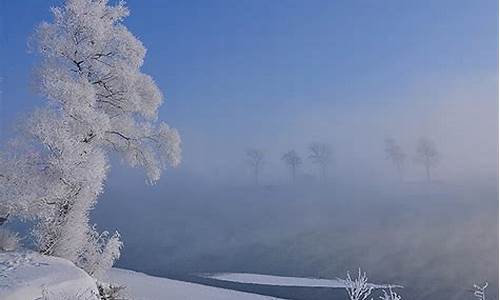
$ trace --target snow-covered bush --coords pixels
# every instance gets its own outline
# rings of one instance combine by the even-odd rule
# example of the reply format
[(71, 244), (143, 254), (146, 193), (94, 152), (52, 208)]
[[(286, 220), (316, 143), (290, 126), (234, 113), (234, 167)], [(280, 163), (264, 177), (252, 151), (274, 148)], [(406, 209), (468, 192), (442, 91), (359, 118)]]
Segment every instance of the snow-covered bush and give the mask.
[(13, 251), (17, 249), (19, 244), (20, 239), (17, 233), (11, 232), (10, 230), (3, 228), (0, 227), (0, 251)]
[(115, 232), (110, 238), (107, 230), (100, 234), (96, 233), (95, 226), (88, 244), (85, 246), (89, 248), (86, 250), (87, 254), (84, 261), (80, 261), (80, 265), (92, 276), (100, 279), (106, 271), (110, 269), (115, 261), (120, 257), (120, 250), (122, 246), (119, 233)]
[(345, 288), (348, 294), (349, 300), (366, 300), (371, 294), (373, 287), (369, 286), (367, 277), (365, 272), (361, 273), (361, 269), (358, 269), (358, 274), (357, 278), (352, 279), (349, 272), (347, 272), (347, 278), (344, 280), (345, 284)]
[(474, 296), (480, 300), (486, 300), (486, 290), (488, 286), (488, 282), (486, 282), (480, 285), (476, 284), (473, 285), (473, 290)]
[(379, 298), (382, 300), (400, 300), (402, 299), (400, 295), (393, 291), (391, 285), (390, 287), (389, 285), (388, 290), (389, 291), (383, 290), (384, 295), (380, 296)]
[(102, 283), (98, 283), (99, 296), (101, 300), (128, 300), (122, 295), (122, 291), (126, 288), (123, 286), (119, 286), (108, 284)]
[(162, 94), (151, 77), (140, 71), (146, 51), (142, 43), (129, 32), (122, 21), (130, 13), (121, 0), (115, 5), (109, 5), (107, 0), (66, 0), (63, 5), (52, 9), (53, 21), (43, 23), (37, 28), (31, 44), (33, 49), (40, 55), (41, 63), (37, 69), (35, 85), (42, 96), (47, 99), (47, 104), (29, 115), (22, 127), (22, 134), (10, 144), (0, 156), (0, 210), (15, 216), (34, 220), (36, 224), (33, 230), (35, 242), (41, 253), (66, 258), (91, 274), (97, 274), (110, 267), (119, 254), (121, 243), (118, 235), (99, 234), (89, 223), (89, 215), (103, 189), (108, 169), (108, 157), (110, 152), (116, 152), (131, 166), (144, 168), (149, 183), (156, 182), (167, 165), (175, 166), (180, 163), (180, 139), (177, 131), (166, 124), (157, 122), (157, 111), (162, 102)]

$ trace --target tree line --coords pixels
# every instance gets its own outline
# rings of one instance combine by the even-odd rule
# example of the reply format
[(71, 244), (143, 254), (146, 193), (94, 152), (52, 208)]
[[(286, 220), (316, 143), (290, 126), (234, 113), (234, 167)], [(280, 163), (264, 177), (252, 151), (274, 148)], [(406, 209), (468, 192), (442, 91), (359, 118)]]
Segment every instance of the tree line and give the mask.
[[(309, 145), (308, 150), (308, 157), (312, 163), (318, 166), (321, 179), (324, 183), (327, 179), (327, 171), (332, 159), (332, 148), (329, 144), (316, 142)], [(253, 148), (246, 151), (246, 162), (250, 169), (253, 176), (254, 183), (258, 185), (261, 172), (265, 163), (265, 155), (264, 150)], [(283, 154), (281, 157), (281, 161), (286, 165), (290, 172), (290, 176), (292, 183), (295, 183), (298, 169), (303, 164), (303, 160), (299, 155), (296, 150), (292, 149)]]
[[(432, 179), (432, 170), (437, 166), (440, 161), (441, 156), (433, 140), (426, 137), (422, 137), (418, 139), (415, 150), (414, 158), (414, 162), (424, 167), (425, 177), (429, 183)], [(328, 175), (333, 159), (333, 149), (330, 144), (322, 142), (314, 142), (309, 145), (307, 149), (308, 152), (307, 157), (313, 164), (317, 166), (319, 178), (323, 183), (327, 181)], [(405, 171), (407, 167), (407, 154), (394, 138), (388, 138), (384, 140), (385, 147), (384, 151), (386, 155), (386, 159), (390, 160), (397, 173), (400, 180), (404, 180)], [(262, 149), (254, 148), (246, 149), (245, 156), (245, 161), (251, 172), (254, 184), (259, 184), (261, 174), (265, 164), (265, 153)], [(281, 160), (290, 172), (290, 179), (291, 183), (296, 183), (297, 174), (304, 161), (295, 149), (289, 149), (281, 155)]]

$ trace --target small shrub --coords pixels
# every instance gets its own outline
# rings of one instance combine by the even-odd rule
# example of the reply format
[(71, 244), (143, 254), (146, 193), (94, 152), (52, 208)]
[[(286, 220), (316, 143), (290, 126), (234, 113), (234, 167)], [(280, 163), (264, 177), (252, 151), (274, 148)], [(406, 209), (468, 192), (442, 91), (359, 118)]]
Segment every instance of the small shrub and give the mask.
[(102, 279), (106, 272), (110, 270), (114, 263), (120, 256), (120, 250), (122, 246), (119, 233), (117, 232), (110, 236), (106, 230), (100, 234), (96, 230), (94, 225), (88, 237), (88, 240), (85, 246), (85, 256), (79, 261), (77, 265), (86, 271), (90, 275), (98, 280)]
[(122, 292), (125, 287), (123, 286), (117, 286), (109, 284), (103, 283), (98, 283), (98, 286), (99, 296), (101, 300), (127, 300), (127, 299), (123, 297)]
[(370, 295), (374, 287), (368, 285), (368, 280), (366, 274), (361, 272), (361, 269), (358, 269), (358, 277), (353, 279), (351, 277), (349, 272), (347, 272), (347, 276), (346, 280), (344, 280), (347, 293), (350, 300), (367, 300)]
[(402, 299), (400, 295), (393, 291), (391, 286), (388, 287), (388, 292), (385, 290), (383, 290), (384, 295), (379, 297), (382, 300), (400, 300)]
[(486, 282), (481, 285), (475, 284), (473, 286), (473, 290), (474, 296), (480, 300), (486, 300), (486, 290), (488, 286), (488, 282)]

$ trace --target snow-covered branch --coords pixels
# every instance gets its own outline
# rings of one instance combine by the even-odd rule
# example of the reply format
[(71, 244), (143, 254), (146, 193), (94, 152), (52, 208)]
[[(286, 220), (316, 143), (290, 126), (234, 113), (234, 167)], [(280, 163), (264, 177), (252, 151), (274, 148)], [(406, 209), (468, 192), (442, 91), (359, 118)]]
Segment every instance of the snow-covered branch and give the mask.
[(1, 183), (3, 187), (0, 191), (0, 217), (10, 214), (36, 220), (36, 225), (33, 231), (36, 243), (42, 253), (64, 257), (97, 276), (101, 269), (110, 267), (119, 254), (121, 243), (118, 235), (98, 234), (95, 228), (88, 224), (89, 214), (102, 191), (108, 168), (108, 155), (115, 151), (131, 166), (145, 169), (147, 180), (152, 183), (156, 183), (165, 167), (179, 165), (181, 157), (180, 139), (178, 131), (157, 120), (158, 107), (163, 103), (163, 95), (151, 77), (141, 72), (146, 50), (142, 43), (129, 32), (121, 21), (130, 14), (123, 1), (111, 6), (106, 0), (66, 0), (63, 5), (52, 9), (53, 22), (45, 22), (38, 26), (30, 45), (41, 56), (41, 62), (36, 71), (36, 85), (40, 94), (48, 100), (47, 104), (30, 115), (22, 127), (23, 135), (15, 140), (16, 147), (7, 148), (0, 157)]

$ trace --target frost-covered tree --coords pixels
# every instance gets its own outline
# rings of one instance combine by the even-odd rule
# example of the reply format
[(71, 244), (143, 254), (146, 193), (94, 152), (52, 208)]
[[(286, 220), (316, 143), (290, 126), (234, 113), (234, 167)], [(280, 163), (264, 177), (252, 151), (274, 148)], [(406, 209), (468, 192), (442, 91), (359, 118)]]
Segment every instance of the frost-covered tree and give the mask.
[(0, 154), (0, 216), (1, 220), (0, 225), (4, 224), (8, 219), (9, 216), (13, 214), (17, 216), (26, 216), (33, 205), (33, 199), (41, 199), (45, 192), (44, 187), (45, 181), (42, 177), (34, 175), (39, 172), (38, 164), (41, 163), (36, 152), (27, 150), (28, 147), (21, 147), (15, 143), (17, 141), (13, 141), (5, 146)]
[(309, 147), (309, 157), (314, 164), (317, 164), (320, 170), (322, 181), (326, 181), (327, 175), (327, 171), (328, 167), (331, 162), (332, 158), (332, 150), (329, 144), (323, 143), (312, 143)]
[(246, 162), (250, 168), (252, 172), (254, 177), (254, 181), (256, 185), (259, 183), (259, 179), (260, 173), (264, 163), (264, 153), (262, 150), (256, 149), (248, 149), (246, 152)]
[(402, 180), (404, 166), (406, 158), (406, 154), (405, 154), (400, 146), (396, 143), (395, 139), (391, 138), (387, 138), (386, 140), (385, 138), (385, 148), (386, 158), (390, 160), (391, 160), (397, 171), (400, 178)]
[(347, 272), (347, 277), (344, 281), (346, 291), (350, 300), (366, 300), (372, 294), (373, 287), (368, 284), (368, 280), (365, 272), (361, 273), (361, 269), (358, 269), (358, 274), (357, 278), (351, 278), (350, 274), (351, 273)]
[(36, 225), (33, 231), (36, 243), (41, 253), (67, 258), (91, 274), (98, 274), (100, 269), (110, 267), (119, 254), (120, 243), (118, 235), (99, 234), (89, 223), (89, 214), (102, 191), (108, 168), (108, 155), (112, 152), (119, 154), (130, 166), (144, 168), (148, 182), (153, 183), (158, 180), (163, 169), (168, 165), (175, 166), (180, 163), (180, 139), (177, 131), (166, 124), (157, 122), (157, 111), (162, 102), (162, 94), (151, 77), (140, 71), (147, 50), (127, 29), (121, 21), (130, 13), (122, 1), (110, 6), (107, 0), (66, 0), (63, 5), (52, 9), (53, 21), (40, 23), (30, 43), (42, 60), (37, 69), (35, 85), (47, 103), (29, 116), (23, 127), (24, 136), (11, 144), (0, 158), (1, 173), (0, 206), (1, 212), (36, 220)]
[(416, 161), (424, 166), (426, 171), (426, 177), (429, 182), (431, 179), (431, 169), (436, 166), (439, 161), (440, 157), (439, 153), (434, 142), (428, 138), (423, 137), (418, 140), (417, 144), (416, 153)]
[(299, 165), (302, 164), (302, 160), (295, 150), (291, 150), (282, 155), (282, 159), (290, 170), (291, 174), (292, 182), (294, 182), (295, 184), (296, 176), (296, 172)]
[(486, 290), (488, 286), (488, 282), (484, 282), (483, 284), (477, 285), (479, 284), (474, 284), (473, 287), (473, 293), (476, 298), (480, 300), (486, 300)]
[(393, 292), (392, 286), (389, 285), (388, 290), (388, 291), (384, 289), (383, 291), (383, 295), (379, 297), (379, 299), (384, 300), (402, 300), (401, 296), (399, 295), (394, 291)]

